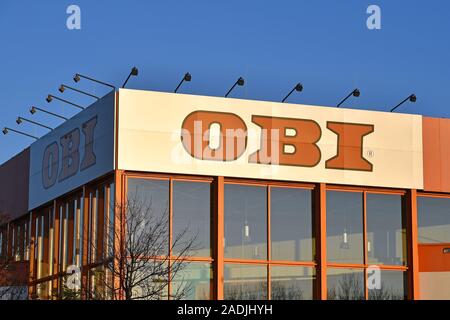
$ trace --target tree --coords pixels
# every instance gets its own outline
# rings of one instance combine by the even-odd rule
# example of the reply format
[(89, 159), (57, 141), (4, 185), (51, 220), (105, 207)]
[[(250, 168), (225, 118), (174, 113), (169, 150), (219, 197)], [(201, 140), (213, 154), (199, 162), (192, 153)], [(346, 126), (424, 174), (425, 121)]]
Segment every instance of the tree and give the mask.
[[(188, 264), (186, 260), (196, 249), (196, 234), (192, 235), (188, 226), (178, 234), (173, 236), (172, 243), (169, 245), (169, 216), (168, 203), (163, 210), (158, 210), (153, 207), (151, 199), (142, 199), (138, 197), (128, 198), (125, 204), (116, 204), (116, 215), (115, 222), (106, 230), (104, 240), (101, 246), (96, 243), (90, 243), (91, 251), (95, 255), (101, 251), (102, 261), (97, 267), (89, 270), (90, 285), (78, 291), (71, 290), (64, 284), (60, 298), (65, 299), (78, 299), (83, 295), (91, 299), (107, 299), (144, 300), (167, 299), (170, 295), (170, 299), (180, 299), (186, 296), (192, 288), (186, 283), (173, 287), (169, 294), (168, 289), (169, 282), (175, 279), (179, 279), (182, 272)], [(169, 259), (169, 246), (173, 256)]]
[(404, 294), (402, 294), (401, 290), (397, 289), (394, 287), (389, 287), (383, 280), (379, 289), (373, 289), (369, 290), (369, 300), (405, 300), (405, 298)]
[[(345, 274), (338, 282), (336, 285), (329, 288), (328, 293), (328, 300), (364, 300), (363, 284), (361, 282), (362, 278), (355, 274)], [(369, 289), (369, 300), (401, 300), (405, 299), (400, 290), (396, 289), (393, 287), (389, 287), (389, 285), (382, 281), (381, 285), (379, 289)]]
[(296, 281), (289, 283), (284, 283), (284, 281), (275, 281), (277, 282), (272, 282), (272, 286), (271, 291), (272, 295), (271, 300), (304, 300), (304, 292), (300, 284)]
[(356, 274), (344, 274), (341, 279), (340, 278), (337, 284), (328, 289), (328, 296), (327, 294), (329, 300), (364, 300), (363, 284), (361, 283), (362, 279)]

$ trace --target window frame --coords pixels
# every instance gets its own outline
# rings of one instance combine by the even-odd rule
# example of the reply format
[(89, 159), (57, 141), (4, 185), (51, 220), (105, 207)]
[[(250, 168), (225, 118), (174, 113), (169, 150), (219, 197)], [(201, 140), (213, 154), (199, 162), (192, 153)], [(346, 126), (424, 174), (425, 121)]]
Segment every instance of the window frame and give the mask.
[[(364, 284), (365, 300), (369, 300), (368, 277), (368, 267), (375, 266), (382, 270), (396, 271), (403, 272), (409, 272), (410, 269), (408, 263), (409, 246), (411, 245), (408, 240), (408, 234), (409, 230), (407, 226), (407, 215), (410, 214), (407, 209), (406, 199), (407, 193), (405, 190), (399, 189), (393, 189), (369, 187), (348, 186), (332, 185), (327, 184), (325, 187), (325, 192), (329, 191), (352, 192), (362, 193), (363, 201), (363, 264), (357, 264), (333, 263), (326, 261), (327, 268), (360, 269), (364, 270)], [(404, 251), (406, 252), (405, 261), (406, 262), (404, 266), (395, 265), (373, 264), (369, 264), (367, 237), (367, 194), (401, 195), (402, 199), (402, 223), (405, 227), (406, 233), (406, 238)], [(406, 295), (408, 295), (409, 288), (405, 288), (406, 292)], [(408, 281), (408, 286), (412, 285)]]
[[(168, 181), (169, 185), (169, 229), (168, 256), (153, 257), (156, 259), (161, 260), (167, 260), (169, 264), (169, 281), (167, 289), (169, 294), (167, 299), (171, 300), (171, 281), (172, 283), (170, 272), (171, 263), (180, 259), (174, 256), (172, 252), (173, 232), (173, 184), (177, 181), (190, 182), (209, 183), (211, 192), (210, 195), (210, 207), (211, 205), (210, 214), (210, 241), (211, 251), (210, 249), (211, 257), (201, 257), (199, 256), (183, 258), (183, 263), (190, 263), (201, 262), (210, 264), (212, 269), (214, 262), (214, 249), (213, 245), (214, 241), (213, 226), (214, 218), (213, 201), (214, 197), (213, 192), (213, 178), (210, 177), (179, 175), (157, 174), (132, 172), (124, 174), (123, 189), (123, 195), (125, 199), (128, 193), (128, 183), (129, 179), (138, 179), (151, 180)], [(213, 292), (212, 287), (213, 279), (211, 279), (210, 299), (213, 297)]]
[(266, 187), (266, 208), (267, 244), (267, 251), (266, 260), (258, 259), (228, 258), (224, 257), (224, 264), (251, 264), (265, 266), (267, 271), (267, 300), (271, 300), (272, 294), (271, 266), (297, 266), (309, 268), (312, 268), (316, 278), (313, 282), (313, 291), (317, 292), (317, 256), (315, 253), (313, 261), (295, 261), (271, 260), (272, 255), (271, 252), (271, 188), (291, 188), (307, 190), (311, 190), (312, 200), (312, 219), (313, 239), (317, 239), (314, 234), (316, 229), (315, 224), (314, 190), (317, 184), (278, 181), (270, 180), (254, 180), (235, 178), (224, 178), (224, 185), (231, 184)]

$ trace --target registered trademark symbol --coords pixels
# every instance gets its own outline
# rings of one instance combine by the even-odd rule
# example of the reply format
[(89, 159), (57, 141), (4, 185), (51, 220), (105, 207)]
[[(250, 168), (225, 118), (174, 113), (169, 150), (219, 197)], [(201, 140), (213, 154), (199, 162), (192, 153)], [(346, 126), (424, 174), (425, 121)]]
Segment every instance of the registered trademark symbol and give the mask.
[(370, 158), (374, 156), (374, 151), (372, 150), (368, 150), (367, 153), (367, 157), (371, 157)]

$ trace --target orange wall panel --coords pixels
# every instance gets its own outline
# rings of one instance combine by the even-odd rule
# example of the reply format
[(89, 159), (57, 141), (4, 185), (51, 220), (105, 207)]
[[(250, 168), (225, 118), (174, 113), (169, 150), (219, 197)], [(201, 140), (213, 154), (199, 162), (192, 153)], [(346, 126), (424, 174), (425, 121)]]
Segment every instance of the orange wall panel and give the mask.
[(444, 249), (450, 249), (450, 244), (419, 244), (419, 272), (446, 272), (450, 271), (450, 253), (444, 253)]
[(423, 162), (424, 184), (424, 190), (434, 192), (450, 192), (450, 168), (449, 164), (450, 160), (450, 119), (431, 118), (423, 117)]

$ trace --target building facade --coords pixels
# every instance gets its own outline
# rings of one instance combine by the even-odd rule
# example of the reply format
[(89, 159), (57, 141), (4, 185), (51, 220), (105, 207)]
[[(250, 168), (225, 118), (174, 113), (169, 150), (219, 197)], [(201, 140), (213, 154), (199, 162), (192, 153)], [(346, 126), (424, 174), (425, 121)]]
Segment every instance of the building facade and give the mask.
[[(21, 280), (13, 284), (4, 277), (0, 286), (24, 285), (30, 298), (53, 299), (61, 295), (64, 280), (73, 267), (81, 269), (81, 287), (93, 289), (97, 284), (96, 275), (113, 243), (108, 240), (108, 234), (117, 228), (122, 212), (118, 208), (132, 197), (151, 202), (152, 211), (168, 218), (167, 259), (169, 266), (178, 254), (171, 244), (180, 232), (195, 235), (197, 246), (185, 261), (181, 279), (191, 287), (186, 298), (194, 299), (450, 299), (450, 171), (447, 162), (450, 157), (450, 120), (403, 114), (144, 91), (121, 89), (104, 97), (43, 137), (0, 167), (0, 213), (5, 217), (0, 230), (0, 257), (18, 266), (9, 270), (9, 274), (22, 274)], [(175, 290), (182, 284), (178, 278), (172, 278), (167, 290)]]

